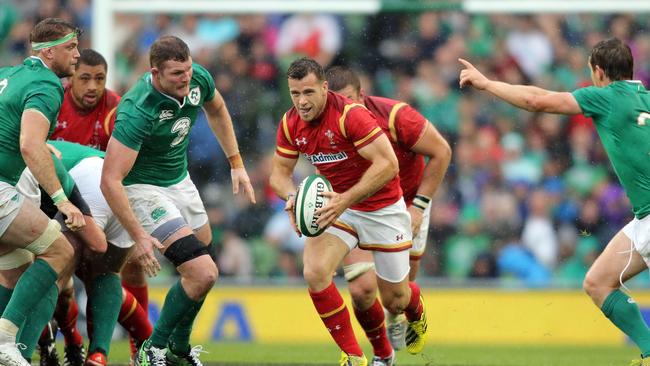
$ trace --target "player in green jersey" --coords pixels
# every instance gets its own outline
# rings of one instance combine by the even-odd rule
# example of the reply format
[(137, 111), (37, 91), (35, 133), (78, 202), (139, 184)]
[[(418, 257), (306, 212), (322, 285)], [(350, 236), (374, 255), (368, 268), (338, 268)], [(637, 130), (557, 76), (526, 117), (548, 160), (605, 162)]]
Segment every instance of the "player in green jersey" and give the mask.
[[(46, 138), (54, 129), (57, 114), (63, 100), (63, 88), (58, 78), (72, 75), (79, 53), (77, 49), (78, 29), (63, 20), (48, 18), (36, 24), (30, 35), (32, 55), (20, 65), (0, 69), (0, 254), (6, 254), (22, 247), (35, 255), (36, 259), (19, 278), (12, 292), (10, 283), (3, 282), (0, 288), (0, 300), (7, 304), (0, 320), (0, 365), (25, 366), (29, 365), (22, 357), (15, 343), (18, 330), (23, 327), (27, 316), (40, 300), (56, 290), (57, 277), (66, 275), (73, 253), (72, 245), (61, 235), (59, 223), (49, 219), (38, 207), (27, 201), (16, 190), (15, 185), (24, 168), (28, 166), (40, 184), (51, 197), (58, 209), (66, 218), (65, 224), (75, 231), (81, 229), (84, 224), (82, 213), (68, 200), (54, 171), (52, 159), (45, 143)], [(10, 262), (3, 274), (10, 278), (15, 269)]]
[(230, 162), (233, 193), (238, 193), (241, 185), (250, 202), (255, 202), (254, 193), (240, 155), (231, 120), (224, 100), (215, 88), (213, 78), (202, 66), (193, 63), (187, 45), (179, 38), (165, 35), (154, 42), (150, 50), (151, 71), (146, 73), (123, 97), (118, 106), (114, 132), (109, 142), (102, 175), (101, 188), (112, 210), (135, 242), (133, 257), (139, 261), (149, 275), (154, 276), (161, 267), (153, 254), (153, 247), (158, 248), (176, 267), (182, 277), (169, 291), (151, 337), (141, 346), (135, 363), (143, 366), (173, 364), (201, 365), (198, 359), (199, 347), (191, 348), (188, 342), (193, 322), (217, 276), (217, 266), (208, 254), (207, 245), (212, 240), (206, 213), (197, 191), (187, 172), (187, 136), (201, 108), (206, 112), (208, 121)]
[(634, 341), (641, 350), (641, 359), (634, 362), (638, 365), (650, 366), (650, 330), (646, 325), (634, 300), (620, 290), (624, 282), (647, 269), (650, 262), (650, 125), (650, 95), (641, 82), (633, 79), (633, 60), (629, 47), (615, 37), (599, 42), (593, 49), (588, 62), (594, 86), (579, 89), (572, 92), (554, 92), (531, 86), (515, 85), (489, 80), (470, 63), (460, 59), (465, 68), (460, 74), (460, 86), (472, 86), (476, 89), (486, 91), (518, 107), (526, 110), (570, 115), (583, 114), (592, 118), (613, 167), (632, 204), (635, 218), (615, 235), (589, 270), (583, 284), (585, 290), (606, 317)]

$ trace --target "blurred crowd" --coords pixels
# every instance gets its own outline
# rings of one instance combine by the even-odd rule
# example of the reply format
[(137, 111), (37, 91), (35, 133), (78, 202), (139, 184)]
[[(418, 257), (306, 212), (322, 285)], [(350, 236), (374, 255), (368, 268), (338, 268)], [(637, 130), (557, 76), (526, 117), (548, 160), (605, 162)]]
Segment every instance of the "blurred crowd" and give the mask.
[[(381, 13), (373, 16), (351, 15), (221, 15), (217, 14), (165, 15), (118, 14), (115, 19), (116, 28), (106, 37), (116, 44), (115, 90), (123, 94), (148, 67), (148, 48), (159, 35), (174, 34), (187, 41), (195, 61), (210, 70), (232, 116), (245, 161), (257, 192), (257, 206), (232, 196), (228, 164), (204, 120), (198, 122), (191, 134), (190, 172), (203, 197), (212, 223), (220, 273), (238, 279), (267, 278), (281, 280), (301, 278), (301, 253), (303, 242), (292, 232), (283, 204), (267, 186), (277, 123), (290, 104), (284, 73), (289, 63), (300, 55), (310, 56), (324, 65), (345, 64), (359, 70), (366, 93), (398, 99), (412, 104), (445, 135), (453, 149), (453, 160), (443, 185), (433, 200), (429, 241), (421, 267), (421, 275), (460, 281), (483, 278), (529, 286), (579, 286), (588, 268), (613, 234), (632, 218), (630, 205), (612, 170), (590, 119), (523, 112), (490, 97), (458, 89), (459, 57), (467, 58), (490, 77), (513, 83), (532, 83), (549, 89), (569, 91), (591, 84), (587, 63), (590, 48), (601, 39), (615, 36), (628, 42), (635, 58), (635, 77), (647, 85), (650, 80), (650, 35), (647, 21), (640, 15), (471, 15), (455, 12), (431, 12), (423, 13)], [(19, 62), (28, 52), (26, 40), (33, 23), (49, 15), (70, 19), (90, 33), (92, 21), (89, 0), (28, 0), (17, 3), (0, 2), (0, 60), (3, 66)], [(311, 172), (310, 166), (300, 164), (296, 182)], [(81, 47), (91, 47), (89, 35), (83, 37)]]

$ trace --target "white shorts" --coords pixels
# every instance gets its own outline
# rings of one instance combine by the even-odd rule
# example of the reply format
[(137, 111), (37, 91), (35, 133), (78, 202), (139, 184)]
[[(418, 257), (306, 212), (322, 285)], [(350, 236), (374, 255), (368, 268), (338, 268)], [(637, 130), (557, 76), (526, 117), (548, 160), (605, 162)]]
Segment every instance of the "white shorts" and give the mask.
[(636, 251), (642, 256), (646, 263), (650, 268), (650, 214), (639, 221), (636, 217), (623, 227), (622, 231), (632, 242)]
[[(101, 176), (104, 159), (97, 157), (90, 157), (82, 160), (69, 171), (77, 186), (81, 195), (88, 205), (92, 214), (94, 221), (105, 234), (107, 242), (120, 248), (129, 248), (133, 246), (134, 242), (128, 233), (122, 226), (111, 210), (100, 189)], [(61, 228), (66, 228), (63, 224)]]
[(422, 222), (418, 233), (413, 233), (413, 245), (410, 251), (410, 260), (419, 260), (423, 255), (425, 251), (426, 247), (429, 227), (430, 221), (430, 217), (431, 205), (429, 204), (423, 213)]
[(373, 251), (376, 275), (389, 282), (397, 283), (402, 281), (408, 274), (410, 269), (409, 260), (409, 250), (412, 245), (411, 238), (410, 217), (402, 198), (396, 203), (375, 211), (367, 212), (349, 209), (343, 212), (334, 224), (325, 231), (338, 237), (351, 249), (358, 245), (360, 248)]
[(20, 209), (24, 202), (25, 198), (17, 191), (15, 187), (5, 182), (0, 182), (0, 238), (11, 224), (19, 213)]
[(128, 198), (135, 215), (145, 230), (162, 243), (170, 236), (184, 226), (189, 226), (192, 230), (196, 230), (208, 223), (208, 218), (197, 189), (188, 174), (181, 182), (168, 187), (162, 187), (146, 184), (134, 184), (125, 187)]
[(36, 207), (40, 207), (41, 199), (41, 193), (38, 182), (27, 166), (23, 171), (20, 178), (15, 187), (18, 192), (31, 202), (35, 204)]

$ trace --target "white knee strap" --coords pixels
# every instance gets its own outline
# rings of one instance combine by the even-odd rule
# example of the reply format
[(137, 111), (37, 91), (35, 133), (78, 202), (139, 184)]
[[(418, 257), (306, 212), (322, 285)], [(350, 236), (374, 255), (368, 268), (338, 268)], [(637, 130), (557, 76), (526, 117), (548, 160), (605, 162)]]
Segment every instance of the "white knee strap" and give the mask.
[(13, 269), (18, 268), (24, 265), (32, 262), (34, 255), (30, 251), (23, 249), (16, 249), (11, 252), (0, 256), (0, 270), (9, 270)]
[(41, 236), (28, 245), (25, 249), (35, 254), (35, 255), (39, 255), (43, 253), (50, 247), (53, 242), (61, 236), (61, 227), (59, 223), (55, 220), (49, 220), (48, 224)]
[(359, 262), (347, 266), (343, 266), (344, 274), (345, 279), (350, 282), (359, 277), (368, 271), (375, 268), (374, 262)]

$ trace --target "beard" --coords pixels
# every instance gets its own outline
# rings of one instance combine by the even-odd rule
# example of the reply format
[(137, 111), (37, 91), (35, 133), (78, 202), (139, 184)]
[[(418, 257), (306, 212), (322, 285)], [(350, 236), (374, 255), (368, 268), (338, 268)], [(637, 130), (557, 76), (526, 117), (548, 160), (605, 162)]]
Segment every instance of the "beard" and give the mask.
[(51, 70), (60, 78), (69, 77), (73, 75), (74, 73), (74, 67), (70, 65), (68, 65), (64, 66), (56, 63), (51, 64)]

